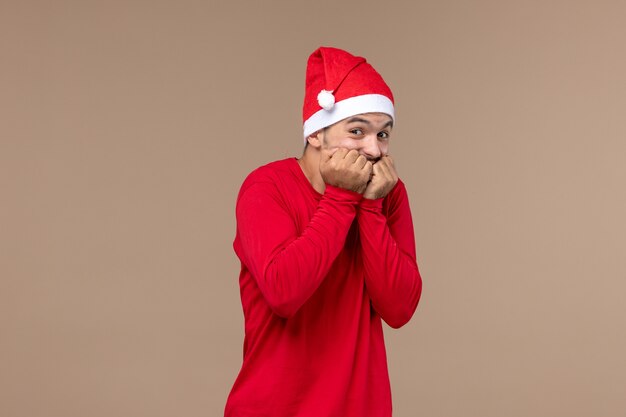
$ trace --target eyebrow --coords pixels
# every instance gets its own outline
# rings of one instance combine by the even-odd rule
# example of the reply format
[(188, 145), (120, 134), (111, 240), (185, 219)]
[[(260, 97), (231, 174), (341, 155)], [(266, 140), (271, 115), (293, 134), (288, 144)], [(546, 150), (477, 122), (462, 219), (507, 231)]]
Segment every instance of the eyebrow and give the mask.
[[(372, 123), (367, 120), (359, 117), (353, 117), (349, 119), (348, 119), (346, 123), (348, 124), (352, 123), (356, 123), (358, 122), (363, 123), (369, 126)], [(388, 127), (393, 127), (393, 120), (389, 120), (381, 129), (384, 129)]]
[(347, 123), (353, 123), (358, 122), (363, 123), (368, 125), (372, 125), (371, 124), (368, 120), (357, 117), (353, 117), (349, 119), (348, 119)]

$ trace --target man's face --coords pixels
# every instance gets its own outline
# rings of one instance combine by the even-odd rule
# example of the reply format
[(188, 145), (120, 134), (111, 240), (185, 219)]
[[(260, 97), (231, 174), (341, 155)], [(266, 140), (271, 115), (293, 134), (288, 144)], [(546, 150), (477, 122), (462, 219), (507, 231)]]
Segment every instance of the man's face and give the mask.
[(377, 161), (381, 156), (387, 155), (393, 122), (389, 115), (382, 113), (366, 113), (350, 117), (336, 123), (328, 127), (321, 132), (320, 140), (322, 149), (331, 150), (337, 148), (346, 148), (350, 150), (354, 149), (369, 160), (373, 162)]

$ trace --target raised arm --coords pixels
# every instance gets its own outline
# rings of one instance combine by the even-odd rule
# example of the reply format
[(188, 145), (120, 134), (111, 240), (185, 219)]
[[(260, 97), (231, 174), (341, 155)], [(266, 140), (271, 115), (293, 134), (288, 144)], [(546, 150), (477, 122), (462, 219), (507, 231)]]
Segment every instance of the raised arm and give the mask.
[(362, 198), (361, 194), (369, 178), (369, 172), (358, 154), (341, 151), (334, 154), (326, 154), (319, 167), (327, 183), (323, 196), (308, 224), (303, 230), (298, 231), (296, 213), (290, 213), (286, 200), (290, 195), (283, 195), (274, 182), (267, 180), (244, 185), (238, 199), (236, 211), (237, 221), (237, 245), (240, 249), (238, 254), (255, 279), (266, 301), (276, 314), (287, 318), (295, 314), (320, 285), (345, 243), (345, 239), (356, 214), (356, 207)]
[(266, 301), (276, 314), (287, 318), (293, 315), (315, 291), (321, 283), (345, 243), (345, 239), (356, 212), (356, 206), (361, 196), (350, 191), (328, 185), (325, 193), (307, 227), (298, 235), (295, 220), (281, 203), (273, 183), (257, 183), (246, 189), (238, 199), (237, 208), (237, 236), (241, 250), (240, 257), (254, 277)]
[(399, 328), (408, 322), (414, 313), (421, 295), (422, 281), (416, 261), (415, 244), (412, 219), (406, 189), (403, 183), (395, 177), (395, 185), (385, 198), (363, 199), (359, 205), (357, 213), (365, 272), (366, 288), (374, 308), (387, 324), (394, 328)]

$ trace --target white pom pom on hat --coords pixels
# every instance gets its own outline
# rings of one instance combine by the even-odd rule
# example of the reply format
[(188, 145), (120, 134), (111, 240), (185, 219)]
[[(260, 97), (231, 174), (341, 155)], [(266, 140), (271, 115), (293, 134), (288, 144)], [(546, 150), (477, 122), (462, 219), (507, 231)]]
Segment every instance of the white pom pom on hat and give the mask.
[(335, 98), (331, 91), (329, 91), (322, 89), (317, 96), (317, 99), (318, 103), (324, 110), (329, 111), (334, 107), (335, 102)]
[(395, 119), (393, 94), (379, 73), (362, 57), (355, 56), (346, 51), (337, 48), (327, 47), (320, 47), (311, 54), (307, 62), (305, 93), (303, 108), (303, 125), (304, 141), (311, 134), (348, 117), (363, 113), (378, 112), (388, 114), (391, 118)]

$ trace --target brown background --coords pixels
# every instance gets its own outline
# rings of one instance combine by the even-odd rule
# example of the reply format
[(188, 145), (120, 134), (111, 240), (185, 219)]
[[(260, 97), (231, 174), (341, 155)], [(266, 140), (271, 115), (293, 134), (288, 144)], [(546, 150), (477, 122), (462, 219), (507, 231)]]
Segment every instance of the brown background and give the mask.
[(231, 246), (234, 233), (234, 200), (243, 177), (260, 164), (301, 153), (301, 106), (306, 58), (319, 45), (338, 46), (367, 57), (384, 76), (396, 94), (398, 123), (391, 148), (411, 197), (420, 268), (424, 279), (423, 299), (413, 320), (399, 331), (386, 328), (395, 417), (622, 416), (626, 406), (625, 162), (626, 146), (626, 7), (622, 1), (472, 1), (356, 2), (68, 1), (1, 1), (0, 6), (0, 415), (8, 417), (219, 416), (242, 360), (243, 323), (237, 283), (238, 263)]

